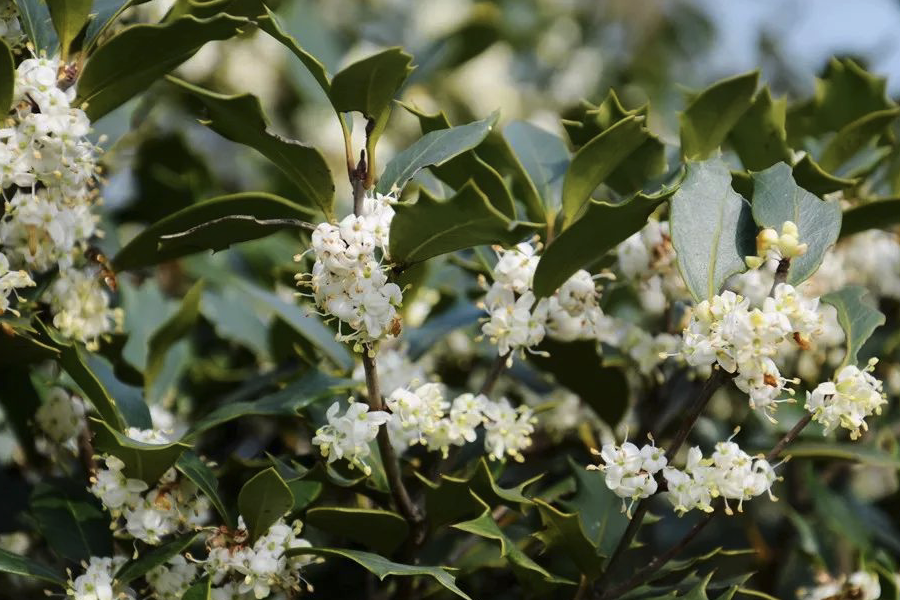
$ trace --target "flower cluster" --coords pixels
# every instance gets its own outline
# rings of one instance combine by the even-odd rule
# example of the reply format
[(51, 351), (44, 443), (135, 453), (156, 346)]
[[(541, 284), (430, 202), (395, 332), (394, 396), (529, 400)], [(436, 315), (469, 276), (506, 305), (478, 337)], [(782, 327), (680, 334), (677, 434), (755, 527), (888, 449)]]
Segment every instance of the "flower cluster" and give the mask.
[(668, 298), (683, 298), (688, 294), (677, 267), (676, 254), (671, 242), (668, 222), (662, 222), (652, 219), (641, 230), (628, 238), (617, 247), (616, 251), (618, 268), (626, 279), (636, 282), (638, 295), (642, 308), (652, 315), (662, 314), (668, 304)]
[(0, 36), (10, 47), (14, 48), (23, 42), (25, 38), (18, 18), (19, 12), (15, 0), (3, 0), (0, 4)]
[(197, 565), (187, 561), (183, 555), (174, 555), (167, 563), (155, 567), (146, 573), (146, 580), (152, 590), (156, 600), (180, 600), (191, 585), (197, 575), (198, 569)]
[(782, 229), (780, 234), (773, 228), (764, 228), (758, 234), (756, 240), (757, 255), (744, 258), (747, 264), (752, 269), (757, 269), (767, 261), (772, 260), (792, 259), (805, 254), (809, 244), (800, 242), (799, 230), (796, 224), (791, 221), (785, 221), (782, 225)]
[(848, 576), (842, 576), (836, 579), (826, 574), (820, 579), (821, 583), (813, 588), (799, 588), (797, 595), (800, 600), (832, 600), (840, 598), (845, 598), (857, 600), (877, 600), (881, 597), (881, 586), (877, 574), (865, 571), (857, 571)]
[[(13, 113), (0, 133), (0, 185), (5, 191), (5, 205), (0, 224), (0, 263), (0, 309), (8, 309), (9, 293), (55, 267), (60, 271), (57, 281), (46, 290), (44, 298), (50, 305), (54, 324), (67, 337), (95, 345), (99, 336), (113, 329), (120, 319), (118, 312), (110, 308), (106, 294), (85, 257), (89, 239), (100, 235), (92, 209), (97, 200), (95, 185), (97, 148), (86, 138), (91, 125), (83, 110), (70, 106), (76, 91), (57, 78), (66, 68), (58, 60), (41, 57), (24, 60), (16, 70)], [(11, 279), (7, 272), (10, 268), (24, 272)]]
[(342, 458), (348, 459), (351, 467), (358, 467), (368, 476), (371, 472), (371, 467), (363, 460), (371, 454), (370, 443), (375, 440), (380, 426), (390, 421), (390, 415), (383, 411), (369, 411), (369, 407), (366, 403), (350, 401), (350, 405), (344, 414), (340, 414), (340, 402), (334, 402), (326, 412), (327, 424), (318, 429), (312, 443), (320, 447), (320, 452), (330, 463)]
[(281, 518), (251, 545), (246, 544), (248, 534), (242, 518), (237, 529), (231, 536), (216, 535), (210, 541), (211, 549), (204, 565), (214, 586), (211, 593), (212, 599), (254, 598), (259, 599), (268, 598), (273, 592), (299, 590), (302, 579), (299, 574), (300, 569), (311, 562), (309, 556), (286, 557), (285, 552), (292, 549), (310, 547), (310, 542), (300, 537), (302, 525), (299, 520), (288, 526)]
[(93, 478), (90, 490), (117, 521), (121, 519), (123, 530), (133, 537), (153, 545), (159, 544), (164, 536), (180, 531), (196, 529), (208, 520), (209, 513), (209, 501), (190, 480), (179, 478), (175, 469), (169, 469), (154, 488), (150, 489), (146, 482), (126, 476), (123, 472), (125, 465), (121, 460), (109, 455), (105, 460), (106, 468), (99, 469)]
[(70, 596), (75, 600), (112, 600), (120, 598), (136, 598), (132, 590), (117, 584), (114, 580), (114, 575), (127, 560), (121, 556), (117, 556), (113, 558), (103, 557), (91, 557), (88, 563), (83, 564), (84, 572), (72, 581), (71, 574), (67, 584), (66, 596)]
[[(651, 444), (639, 448), (633, 443), (626, 441), (620, 446), (615, 444), (605, 444), (599, 452), (594, 451), (603, 460), (603, 465), (598, 467), (592, 465), (587, 468), (603, 469), (607, 487), (623, 500), (623, 509), (630, 515), (631, 508), (636, 501), (653, 495), (658, 489), (656, 474), (667, 466), (667, 459), (663, 450)], [(630, 499), (631, 503), (625, 508), (624, 499)]]
[(64, 388), (54, 387), (47, 391), (46, 399), (37, 410), (35, 414), (35, 419), (41, 430), (52, 442), (74, 450), (78, 436), (84, 431), (86, 424), (84, 417), (86, 413), (86, 408), (83, 401), (79, 397), (69, 394)]
[(826, 434), (840, 427), (849, 430), (851, 439), (857, 439), (867, 427), (865, 417), (881, 413), (881, 408), (887, 401), (882, 389), (882, 382), (870, 374), (878, 360), (872, 359), (864, 370), (852, 365), (845, 366), (837, 373), (834, 380), (821, 383), (811, 392), (807, 393), (806, 407), (812, 414), (813, 420), (823, 425)]
[[(387, 271), (382, 262), (388, 247), (390, 223), (394, 213), (389, 197), (380, 196), (365, 198), (363, 215), (348, 215), (338, 224), (320, 223), (312, 233), (312, 249), (316, 257), (311, 274), (299, 274), (295, 277), (300, 284), (310, 286), (315, 303), (326, 315), (336, 317), (340, 324), (336, 339), (343, 341), (355, 341), (363, 344), (399, 333), (400, 320), (397, 310), (402, 302), (402, 291), (396, 284), (388, 282)], [(341, 327), (345, 324), (352, 330), (345, 334)], [(303, 255), (294, 258), (299, 261)]]

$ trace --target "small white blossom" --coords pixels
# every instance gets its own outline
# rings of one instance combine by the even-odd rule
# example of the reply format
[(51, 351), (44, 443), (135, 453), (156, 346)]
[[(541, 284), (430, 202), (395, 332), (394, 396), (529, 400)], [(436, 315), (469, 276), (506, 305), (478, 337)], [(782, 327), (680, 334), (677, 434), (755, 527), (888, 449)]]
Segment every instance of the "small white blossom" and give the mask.
[(344, 414), (339, 414), (341, 404), (335, 401), (326, 412), (327, 424), (318, 429), (312, 443), (320, 447), (320, 452), (330, 463), (342, 458), (348, 460), (351, 467), (358, 467), (367, 475), (371, 473), (371, 467), (363, 460), (371, 454), (370, 443), (375, 440), (380, 426), (388, 422), (391, 417), (389, 413), (382, 411), (369, 411), (369, 407), (366, 403), (352, 402)]
[(524, 462), (524, 457), (521, 452), (532, 444), (531, 438), (536, 420), (531, 409), (523, 405), (514, 408), (506, 398), (501, 398), (499, 402), (491, 402), (486, 404), (483, 409), (485, 417), (485, 448), (490, 458), (499, 460), (508, 455), (519, 462)]
[(852, 364), (840, 369), (833, 381), (823, 382), (812, 391), (807, 393), (806, 407), (812, 414), (815, 421), (823, 425), (826, 434), (840, 427), (850, 430), (851, 439), (857, 439), (867, 427), (865, 418), (874, 414), (880, 414), (882, 406), (887, 402), (882, 389), (882, 382), (871, 375), (870, 371), (874, 368), (875, 361), (871, 361), (866, 369), (862, 370)]

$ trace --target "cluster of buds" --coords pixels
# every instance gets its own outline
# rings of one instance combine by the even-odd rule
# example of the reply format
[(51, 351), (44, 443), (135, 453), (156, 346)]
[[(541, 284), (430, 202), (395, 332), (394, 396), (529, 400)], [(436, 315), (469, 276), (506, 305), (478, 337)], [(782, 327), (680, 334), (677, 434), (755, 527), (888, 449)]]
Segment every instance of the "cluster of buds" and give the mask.
[(800, 243), (799, 229), (793, 221), (785, 221), (782, 225), (781, 234), (772, 228), (764, 228), (758, 234), (756, 239), (757, 255), (745, 257), (746, 264), (752, 269), (757, 269), (769, 259), (782, 260), (789, 260), (804, 255), (808, 248), (808, 243)]

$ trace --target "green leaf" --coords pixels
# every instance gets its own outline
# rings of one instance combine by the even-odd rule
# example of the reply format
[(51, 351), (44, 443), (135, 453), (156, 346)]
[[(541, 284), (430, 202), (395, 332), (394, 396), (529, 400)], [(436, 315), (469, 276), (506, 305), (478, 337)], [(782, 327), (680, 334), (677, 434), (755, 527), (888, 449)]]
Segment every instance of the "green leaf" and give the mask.
[(837, 312), (838, 321), (844, 331), (846, 338), (846, 353), (841, 366), (856, 364), (858, 352), (877, 327), (885, 323), (885, 315), (863, 298), (868, 297), (868, 291), (860, 286), (847, 286), (839, 290), (821, 297), (822, 302), (834, 306)]
[(19, 367), (12, 369), (0, 369), (0, 380), (2, 384), (0, 388), (0, 408), (7, 426), (11, 430), (30, 463), (35, 464), (40, 462), (40, 456), (35, 449), (33, 424), (36, 412), (41, 403), (41, 399), (35, 387), (28, 369)]
[[(198, 19), (189, 15), (168, 23), (152, 25), (138, 24), (125, 28), (96, 49), (86, 62), (78, 83), (78, 97), (72, 105), (88, 104), (86, 111), (91, 121), (95, 121), (148, 87), (151, 82), (167, 73), (188, 59), (208, 41), (228, 39), (248, 23), (247, 19), (221, 14), (207, 19)], [(148, 53), (147, 48), (155, 49)]]
[(123, 471), (127, 477), (139, 479), (151, 486), (155, 485), (166, 471), (174, 465), (183, 452), (190, 448), (187, 444), (176, 442), (164, 444), (150, 444), (130, 439), (125, 435), (113, 429), (107, 423), (91, 417), (90, 421), (94, 436), (94, 445), (99, 450), (113, 455), (120, 459), (125, 465)]
[(577, 482), (576, 494), (563, 504), (566, 509), (579, 515), (582, 527), (590, 542), (597, 547), (601, 556), (611, 556), (630, 521), (622, 512), (622, 499), (616, 496), (605, 484), (602, 474), (595, 471), (589, 471), (582, 465), (576, 464), (570, 456), (568, 461)]
[(237, 523), (226, 508), (218, 492), (218, 480), (210, 467), (193, 451), (184, 451), (174, 465), (183, 475), (197, 486), (209, 500), (221, 517), (224, 523), (230, 527), (235, 527)]
[(238, 507), (249, 532), (249, 540), (251, 544), (259, 537), (267, 532), (270, 526), (292, 509), (294, 502), (292, 494), (288, 486), (274, 468), (270, 467), (256, 475), (244, 484), (239, 493), (238, 500)]
[(413, 57), (398, 47), (388, 49), (354, 63), (337, 73), (331, 81), (329, 96), (336, 112), (360, 112), (369, 119), (377, 121), (390, 106), (396, 94), (412, 70), (410, 66)]
[(13, 324), (4, 320), (0, 329), (0, 365), (20, 367), (50, 359), (56, 359), (59, 355), (59, 351), (55, 346), (43, 342), (35, 338), (36, 331), (28, 325)]
[(731, 188), (731, 175), (727, 166), (719, 157), (702, 162), (688, 162), (686, 179), (671, 200), (670, 225), (673, 245), (676, 250), (679, 269), (692, 296), (698, 302), (718, 294), (727, 277), (746, 270), (744, 258), (755, 253), (754, 240), (756, 232), (748, 203)]
[(89, 49), (117, 18), (124, 10), (134, 3), (134, 0), (94, 0), (83, 43), (84, 49)]
[(843, 213), (840, 235), (841, 238), (874, 228), (884, 228), (900, 223), (900, 198), (892, 198), (873, 201), (853, 207)]
[(153, 569), (168, 562), (172, 558), (183, 553), (192, 544), (200, 533), (194, 532), (176, 538), (164, 544), (154, 547), (143, 553), (140, 557), (125, 564), (115, 573), (114, 578), (121, 584), (127, 584), (144, 575)]
[(296, 40), (286, 32), (278, 17), (266, 6), (266, 16), (257, 20), (257, 24), (261, 29), (288, 48), (301, 62), (307, 69), (326, 94), (330, 91), (331, 81), (325, 68), (320, 61), (300, 46)]
[(479, 145), (485, 138), (497, 121), (499, 113), (495, 113), (485, 119), (460, 126), (429, 132), (409, 147), (396, 155), (386, 166), (376, 187), (378, 193), (386, 194), (394, 190), (401, 191), (410, 179), (421, 169), (430, 166), (443, 164), (452, 158)]
[(409, 532), (409, 527), (405, 519), (397, 513), (375, 509), (336, 507), (316, 507), (307, 511), (304, 522), (327, 532), (362, 544), (381, 554), (390, 555), (404, 542)]
[(440, 200), (432, 196), (424, 189), (420, 190), (419, 197), (415, 203), (402, 203), (394, 206), (395, 215), (391, 224), (390, 239), (390, 257), (396, 262), (403, 264), (419, 262), (435, 256), (474, 246), (490, 244), (511, 245), (523, 239), (533, 228), (533, 224), (513, 222), (493, 206), (486, 195), (473, 183), (467, 183), (452, 198)]
[(830, 458), (851, 461), (875, 467), (891, 468), (900, 471), (900, 457), (876, 447), (871, 447), (856, 443), (822, 442), (808, 442), (802, 441), (793, 443), (782, 452), (781, 456), (789, 455), (793, 458)]
[(318, 498), (325, 486), (320, 482), (314, 481), (304, 481), (300, 479), (285, 480), (289, 487), (294, 498), (294, 504), (290, 513), (296, 513), (304, 509)]
[(838, 177), (823, 170), (813, 159), (811, 155), (807, 154), (793, 166), (793, 174), (796, 181), (800, 186), (816, 195), (823, 195), (849, 188), (857, 183), (856, 179)]
[(67, 560), (74, 562), (86, 561), (92, 556), (112, 556), (113, 546), (109, 515), (102, 510), (97, 499), (86, 490), (84, 483), (67, 482), (63, 481), (51, 483), (44, 481), (37, 484), (32, 492), (29, 503), (29, 510), (40, 534), (57, 554)]
[(184, 231), (164, 235), (159, 238), (159, 252), (193, 253), (209, 250), (215, 252), (224, 250), (236, 243), (262, 238), (287, 228), (305, 227), (306, 223), (295, 219), (259, 219), (250, 215), (228, 215), (201, 224)]
[(0, 549), (0, 572), (3, 572), (35, 579), (48, 582), (65, 588), (66, 580), (54, 571), (23, 556), (15, 554), (4, 549)]
[(11, 107), (14, 95), (15, 79), (16, 70), (14, 57), (8, 43), (4, 40), (0, 39), (0, 113), (7, 114)]
[(651, 136), (644, 125), (644, 117), (628, 116), (609, 128), (579, 149), (573, 157), (564, 178), (562, 196), (562, 208), (566, 223), (571, 225), (590, 199), (593, 192), (616, 168)]
[(203, 280), (198, 280), (185, 295), (177, 312), (170, 317), (160, 328), (156, 330), (149, 340), (147, 364), (144, 374), (145, 378), (145, 390), (150, 390), (153, 382), (161, 371), (168, 352), (174, 344), (188, 334), (198, 318), (201, 294), (203, 290)]
[(837, 170), (851, 159), (871, 141), (882, 134), (897, 117), (900, 113), (900, 107), (870, 113), (842, 127), (826, 144), (819, 158), (819, 164), (824, 171), (833, 172)]
[(190, 587), (184, 594), (180, 600), (211, 600), (211, 580), (207, 575)]
[(45, 51), (48, 56), (54, 56), (58, 42), (47, 3), (43, 0), (14, 0), (19, 10), (19, 20), (25, 33), (34, 46), (36, 52)]
[(569, 152), (563, 140), (557, 136), (525, 121), (513, 121), (504, 128), (503, 134), (533, 184), (542, 203), (542, 212), (548, 212), (555, 215), (561, 206), (561, 185), (570, 161)]
[(582, 217), (572, 224), (550, 243), (542, 254), (535, 272), (533, 285), (535, 294), (540, 298), (552, 295), (572, 274), (598, 260), (617, 245), (642, 228), (653, 211), (674, 190), (670, 190), (664, 194), (651, 197), (640, 194), (620, 204), (614, 204), (590, 200)]
[[(280, 196), (259, 192), (247, 192), (212, 198), (187, 207), (158, 221), (144, 230), (118, 252), (112, 260), (113, 267), (118, 271), (127, 271), (154, 265), (198, 252), (204, 249), (187, 243), (162, 245), (165, 236), (178, 234), (223, 218), (237, 215), (246, 216), (254, 220), (287, 219), (303, 219), (309, 215), (304, 209)], [(229, 243), (235, 243), (270, 234), (272, 229), (265, 227), (261, 230), (257, 224), (243, 220), (231, 221), (228, 227)], [(222, 233), (222, 229), (216, 228), (215, 233)]]
[(94, 0), (47, 0), (52, 22), (58, 35), (63, 59), (67, 57), (72, 42), (79, 34), (87, 21)]
[(740, 158), (745, 169), (756, 171), (761, 170), (781, 161), (787, 162), (791, 160), (791, 152), (788, 146), (785, 125), (787, 101), (785, 97), (774, 101), (767, 86), (763, 87), (754, 99), (752, 104), (740, 118), (728, 134), (728, 141)]
[(687, 159), (707, 159), (725, 141), (730, 131), (734, 128), (751, 105), (758, 80), (758, 72), (754, 71), (719, 81), (701, 92), (693, 99), (681, 115), (681, 137), (682, 155)]
[(591, 580), (596, 579), (602, 572), (603, 561), (595, 542), (591, 541), (588, 537), (578, 513), (565, 513), (536, 498), (536, 503), (544, 529), (535, 534), (545, 545), (548, 550), (560, 551), (568, 557), (577, 567), (579, 571)]
[(396, 563), (376, 554), (360, 551), (344, 549), (322, 548), (295, 548), (285, 552), (285, 556), (298, 556), (311, 554), (321, 556), (332, 556), (343, 557), (355, 562), (377, 576), (380, 580), (384, 580), (387, 576), (427, 576), (434, 579), (448, 590), (467, 600), (472, 599), (456, 586), (454, 578), (443, 567), (429, 566), (415, 566)]
[(315, 148), (271, 132), (269, 128), (269, 123), (257, 98), (251, 94), (227, 95), (215, 93), (170, 76), (168, 80), (196, 97), (206, 108), (208, 119), (202, 122), (227, 139), (253, 148), (270, 160), (296, 185), (302, 195), (297, 204), (303, 206), (317, 206), (328, 218), (332, 216), (334, 193), (334, 184), (330, 170), (321, 152)]
[(803, 255), (792, 259), (786, 282), (795, 286), (806, 280), (818, 269), (827, 251), (837, 240), (841, 227), (841, 209), (838, 201), (823, 201), (797, 185), (792, 176), (791, 168), (782, 162), (752, 176), (753, 184), (752, 214), (759, 227), (773, 228), (780, 233), (784, 221), (793, 221), (798, 227), (801, 243), (808, 243), (808, 249)]

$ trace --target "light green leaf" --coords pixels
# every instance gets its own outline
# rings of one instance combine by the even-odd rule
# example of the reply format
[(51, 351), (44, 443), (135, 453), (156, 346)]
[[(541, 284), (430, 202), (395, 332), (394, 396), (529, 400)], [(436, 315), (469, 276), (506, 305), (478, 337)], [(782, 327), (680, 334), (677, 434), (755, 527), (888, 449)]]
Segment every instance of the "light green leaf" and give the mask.
[(388, 576), (427, 576), (434, 579), (443, 586), (457, 595), (467, 600), (472, 599), (456, 586), (454, 578), (443, 567), (429, 566), (415, 566), (395, 563), (379, 555), (367, 552), (344, 549), (320, 548), (297, 548), (286, 551), (285, 556), (317, 555), (326, 557), (331, 556), (343, 557), (355, 562), (383, 580)]
[(818, 162), (822, 169), (828, 172), (834, 172), (851, 159), (870, 142), (882, 134), (897, 117), (900, 113), (900, 107), (870, 113), (842, 127), (828, 142), (822, 152)]
[[(89, 103), (86, 111), (91, 121), (95, 121), (148, 87), (151, 82), (170, 71), (188, 59), (208, 41), (228, 39), (248, 23), (247, 19), (221, 14), (207, 19), (198, 19), (189, 15), (169, 23), (152, 25), (140, 24), (127, 27), (98, 47), (86, 62), (78, 83), (78, 96), (73, 104), (79, 106), (84, 103)], [(154, 52), (148, 52), (147, 48), (153, 48)]]
[(784, 221), (793, 221), (798, 227), (801, 243), (809, 244), (806, 253), (791, 260), (790, 269), (787, 276), (787, 283), (796, 286), (806, 280), (818, 269), (827, 251), (837, 240), (841, 227), (841, 208), (836, 200), (825, 202), (798, 186), (794, 181), (790, 167), (784, 163), (779, 163), (761, 172), (752, 174), (753, 183), (752, 214), (759, 227), (773, 228), (780, 233)]
[(307, 206), (317, 206), (328, 218), (332, 216), (334, 193), (334, 184), (330, 170), (321, 152), (315, 148), (271, 132), (268, 121), (257, 98), (249, 94), (229, 96), (212, 92), (170, 76), (168, 80), (182, 88), (201, 101), (208, 113), (208, 119), (202, 122), (229, 140), (246, 145), (258, 151), (280, 168), (303, 194), (297, 204)]
[(579, 149), (573, 157), (564, 178), (562, 196), (562, 208), (566, 224), (571, 225), (582, 211), (595, 189), (635, 150), (651, 137), (645, 127), (643, 117), (628, 116), (609, 128)]
[(274, 468), (270, 467), (256, 475), (244, 484), (239, 493), (238, 500), (238, 507), (249, 532), (249, 540), (251, 544), (259, 537), (267, 532), (270, 526), (292, 509), (294, 502), (292, 494), (288, 486)]
[(16, 70), (14, 57), (8, 43), (4, 40), (0, 39), (0, 113), (7, 114), (11, 107), (14, 95), (15, 79)]
[(304, 522), (327, 532), (362, 544), (381, 554), (390, 555), (403, 543), (409, 532), (409, 526), (403, 517), (397, 513), (375, 509), (336, 507), (316, 507), (307, 511)]
[(174, 465), (183, 452), (190, 448), (187, 444), (176, 442), (164, 444), (150, 444), (133, 440), (112, 428), (105, 422), (91, 417), (90, 422), (94, 437), (94, 445), (99, 451), (108, 453), (120, 459), (125, 465), (123, 471), (127, 477), (142, 480), (151, 486), (155, 485), (166, 471)]
[(4, 549), (0, 549), (0, 572), (3, 572), (35, 579), (48, 582), (65, 588), (66, 583), (65, 579), (54, 571), (23, 556), (8, 551)]
[(763, 87), (755, 97), (752, 104), (736, 123), (728, 135), (728, 141), (737, 153), (746, 169), (756, 171), (767, 168), (778, 162), (791, 160), (791, 152), (788, 146), (785, 125), (787, 101), (785, 97), (773, 101), (768, 87)]
[(410, 65), (413, 58), (399, 47), (388, 49), (351, 64), (336, 74), (330, 83), (329, 96), (336, 111), (341, 112), (360, 112), (369, 119), (377, 121), (390, 106), (396, 94), (412, 70)]
[(754, 71), (719, 81), (699, 93), (690, 103), (680, 117), (682, 155), (687, 159), (707, 159), (725, 141), (730, 131), (734, 128), (751, 105), (758, 80), (758, 72)]
[(885, 323), (885, 315), (863, 298), (868, 297), (868, 291), (860, 286), (846, 286), (840, 290), (821, 297), (822, 302), (834, 306), (837, 312), (838, 321), (844, 331), (846, 338), (846, 353), (841, 366), (856, 364), (858, 352), (877, 327)]
[(900, 470), (900, 457), (876, 447), (867, 446), (857, 443), (821, 442), (810, 442), (802, 441), (793, 443), (782, 452), (781, 456), (790, 456), (794, 458), (830, 458), (851, 461), (876, 467), (884, 467)]
[(534, 224), (513, 222), (491, 204), (486, 195), (473, 183), (467, 183), (452, 198), (440, 200), (432, 196), (424, 189), (420, 190), (419, 197), (415, 203), (402, 203), (394, 206), (395, 215), (391, 224), (390, 239), (390, 254), (393, 261), (403, 264), (419, 262), (435, 256), (478, 245), (495, 244), (509, 245), (518, 242), (534, 229)]
[(542, 203), (543, 211), (555, 215), (561, 206), (561, 189), (562, 181), (570, 162), (569, 152), (563, 140), (557, 136), (525, 121), (513, 121), (504, 128), (503, 134), (534, 186)]
[(207, 576), (191, 586), (184, 594), (180, 600), (211, 600), (211, 579)]
[(591, 580), (595, 579), (602, 571), (603, 561), (596, 544), (588, 538), (578, 513), (565, 513), (536, 498), (536, 503), (544, 530), (533, 534), (540, 539), (549, 550), (558, 550), (567, 556), (577, 567), (579, 571)]
[(881, 228), (893, 226), (900, 222), (900, 197), (873, 201), (853, 207), (843, 213), (840, 235), (841, 238), (874, 228)]
[(218, 492), (218, 480), (210, 467), (196, 454), (192, 451), (184, 451), (174, 465), (183, 475), (197, 486), (209, 500), (213, 506), (222, 518), (224, 523), (232, 528), (236, 526), (235, 521), (225, 506)]
[(203, 290), (203, 280), (198, 280), (185, 295), (177, 312), (170, 317), (149, 339), (147, 364), (144, 375), (144, 382), (145, 390), (150, 390), (154, 380), (161, 371), (167, 354), (170, 348), (187, 334), (196, 322), (199, 315), (199, 307), (201, 294)]
[(396, 155), (386, 166), (376, 187), (378, 193), (386, 194), (394, 190), (400, 191), (415, 174), (423, 168), (434, 165), (439, 166), (454, 157), (479, 145), (491, 130), (500, 114), (496, 112), (485, 119), (460, 126), (429, 132), (409, 147)]
[(59, 42), (56, 34), (48, 7), (45, 0), (14, 0), (19, 10), (19, 20), (25, 33), (34, 46), (37, 52), (45, 51), (48, 56), (54, 56)]
[(87, 21), (94, 0), (47, 0), (52, 21), (58, 36), (63, 58), (67, 57), (72, 42), (79, 34)]
[(539, 298), (552, 295), (572, 274), (598, 260), (617, 245), (642, 228), (653, 211), (673, 190), (669, 190), (665, 194), (652, 197), (639, 195), (618, 205), (590, 200), (582, 217), (566, 229), (548, 245), (541, 257), (534, 275), (534, 292)]
[(744, 258), (755, 253), (754, 240), (756, 232), (748, 203), (731, 188), (731, 175), (727, 166), (719, 157), (702, 162), (689, 162), (685, 179), (671, 200), (670, 223), (673, 246), (676, 250), (679, 268), (687, 287), (697, 302), (718, 294), (727, 277), (746, 270)]
[(153, 569), (168, 562), (174, 556), (182, 554), (192, 544), (200, 533), (194, 532), (176, 538), (161, 545), (154, 547), (143, 553), (140, 557), (125, 564), (115, 573), (114, 578), (121, 584), (127, 584), (144, 575)]
[[(126, 271), (150, 266), (176, 259), (203, 250), (206, 243), (196, 246), (189, 243), (163, 245), (164, 237), (178, 234), (223, 218), (239, 215), (262, 221), (273, 219), (302, 219), (308, 216), (307, 210), (282, 197), (260, 192), (247, 192), (212, 198), (187, 207), (158, 221), (144, 230), (116, 254), (111, 263), (117, 271)], [(228, 228), (228, 244), (255, 239), (261, 235), (268, 235), (272, 230), (244, 220), (230, 221)], [(222, 229), (217, 227), (214, 232), (223, 233)]]

